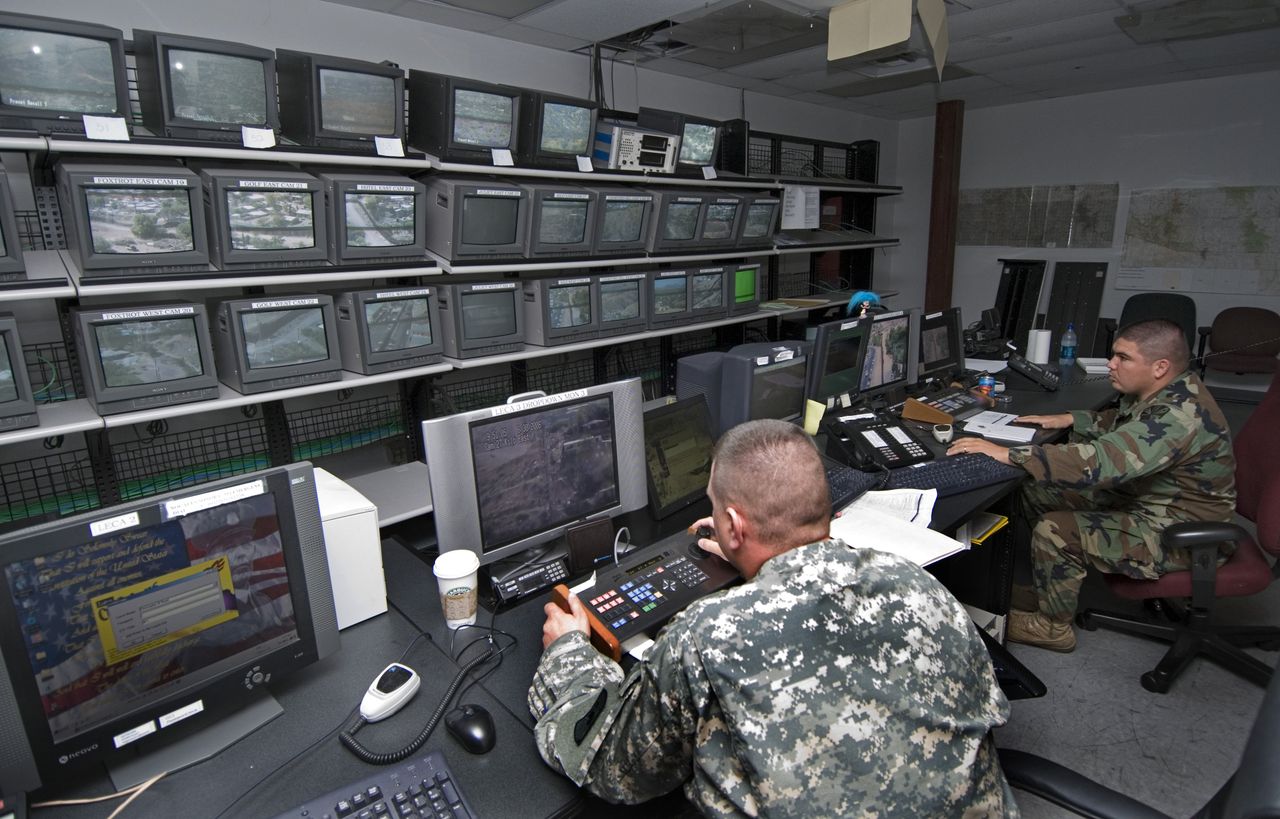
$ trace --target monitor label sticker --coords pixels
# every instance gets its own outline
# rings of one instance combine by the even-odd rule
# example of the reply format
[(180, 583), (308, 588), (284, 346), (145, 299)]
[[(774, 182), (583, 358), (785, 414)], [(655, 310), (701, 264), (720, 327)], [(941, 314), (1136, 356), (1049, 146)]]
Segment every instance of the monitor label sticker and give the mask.
[(205, 710), (202, 700), (196, 700), (196, 701), (166, 714), (161, 715), (158, 719), (160, 728), (166, 728), (183, 720), (201, 713)]
[(521, 197), (524, 191), (516, 190), (492, 189), (476, 189), (476, 195), (485, 196)]
[(302, 298), (254, 302), (250, 303), (253, 309), (271, 309), (310, 306), (318, 305), (320, 302), (319, 298)]
[(620, 195), (610, 194), (606, 196), (606, 201), (611, 202), (615, 201), (630, 202), (648, 202), (652, 201), (652, 196), (636, 195)]
[(492, 164), (496, 166), (514, 166), (514, 160), (510, 149), (506, 148), (491, 148)]
[(471, 286), (471, 290), (475, 291), (488, 290), (506, 290), (515, 289), (515, 282), (510, 283), (475, 284)]
[(375, 136), (374, 139), (376, 155), (390, 157), (405, 157), (403, 141), (397, 137)]
[(275, 147), (276, 143), (275, 134), (271, 128), (265, 128), (241, 125), (242, 147), (256, 149), (265, 149)]
[(587, 173), (595, 171), (593, 165), (591, 158), (587, 156), (580, 155), (576, 157), (578, 172)]
[(840, 330), (843, 331), (847, 330), (853, 327), (857, 324), (857, 320), (845, 322), (840, 325)]
[(121, 748), (133, 742), (155, 733), (158, 729), (154, 721), (149, 721), (127, 731), (113, 737), (113, 742), (116, 748)]
[(310, 188), (311, 183), (300, 181), (268, 180), (238, 180), (236, 185), (243, 188), (306, 190)]
[(110, 321), (143, 319), (187, 315), (192, 315), (195, 311), (194, 306), (177, 306), (168, 308), (102, 313), (102, 319)]
[(637, 274), (628, 274), (613, 276), (601, 276), (601, 282), (614, 282), (641, 279), (647, 275), (643, 273)]
[(90, 532), (94, 537), (98, 537), (127, 528), (138, 525), (140, 520), (136, 511), (126, 514), (90, 523)]
[(130, 137), (125, 118), (117, 116), (104, 116), (83, 114), (82, 119), (86, 137), (90, 140), (129, 141)]
[(95, 185), (116, 185), (133, 187), (142, 186), (167, 187), (190, 187), (190, 180), (183, 178), (142, 177), (94, 176), (91, 182)]
[(512, 404), (496, 406), (491, 409), (490, 417), (496, 417), (526, 410), (532, 408), (556, 404), (588, 396), (587, 389), (580, 389), (551, 396), (543, 396)]
[(567, 279), (560, 279), (555, 282), (555, 286), (564, 286), (589, 284), (591, 280), (588, 276), (583, 278)]
[(165, 501), (163, 511), (166, 519), (173, 519), (206, 509), (263, 494), (266, 492), (264, 482), (260, 479), (254, 481), (192, 496)]
[(430, 288), (423, 288), (419, 289), (379, 292), (375, 293), (375, 299), (400, 298), (428, 296), (432, 293)]
[(361, 183), (355, 185), (354, 189), (358, 191), (389, 192), (413, 192), (414, 188), (409, 185), (381, 184), (367, 184)]
[(584, 200), (589, 200), (590, 195), (585, 193), (577, 194), (579, 193), (553, 192), (550, 198), (557, 199)]

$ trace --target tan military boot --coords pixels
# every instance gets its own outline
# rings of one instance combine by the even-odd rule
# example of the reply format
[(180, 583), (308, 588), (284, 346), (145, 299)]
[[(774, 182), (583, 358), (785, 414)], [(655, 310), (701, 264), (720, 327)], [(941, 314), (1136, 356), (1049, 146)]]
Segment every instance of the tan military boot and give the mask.
[(1007, 640), (1065, 653), (1073, 651), (1076, 646), (1076, 637), (1070, 623), (1055, 622), (1039, 612), (1032, 613), (1016, 611), (1010, 611), (1007, 633)]

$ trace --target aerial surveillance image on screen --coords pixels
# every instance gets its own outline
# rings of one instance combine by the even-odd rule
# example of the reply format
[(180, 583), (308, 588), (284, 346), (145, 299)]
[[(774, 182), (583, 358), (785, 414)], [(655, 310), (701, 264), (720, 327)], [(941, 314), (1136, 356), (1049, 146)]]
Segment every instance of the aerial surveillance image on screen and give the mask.
[(403, 102), (397, 98), (395, 78), (361, 73), (320, 68), (321, 127), (325, 130), (345, 133), (387, 135), (397, 133), (397, 118), (403, 116)]
[(14, 561), (4, 568), (12, 605), (19, 613), (40, 611), (40, 628), (23, 629), (24, 642), (54, 742), (62, 742), (154, 700), (159, 689), (179, 690), (187, 683), (217, 673), (219, 665), (246, 651), (266, 654), (298, 639), (295, 609), (284, 568), (284, 554), (274, 495), (265, 492), (140, 528), (100, 535), (81, 544), (41, 557)]
[(539, 241), (546, 244), (570, 244), (582, 242), (585, 238), (588, 208), (588, 201), (581, 201), (545, 199), (541, 203), (541, 219), (539, 227)]
[(713, 160), (717, 130), (715, 126), (692, 123), (685, 123), (678, 158), (680, 162), (698, 165), (710, 165)]
[(347, 232), (347, 246), (352, 247), (407, 246), (415, 242), (415, 197), (411, 195), (345, 193), (345, 209)]
[(249, 369), (260, 369), (322, 361), (329, 357), (329, 352), (323, 310), (319, 308), (257, 311), (240, 313), (246, 348)]
[(517, 328), (517, 317), (513, 291), (463, 293), (462, 298), (462, 308), (464, 331), (465, 336), (470, 339), (497, 338), (515, 333)]
[(909, 319), (906, 315), (873, 323), (869, 334), (861, 381), (861, 390), (868, 390), (905, 378), (907, 373), (909, 341)]
[(723, 274), (718, 272), (711, 274), (696, 274), (693, 278), (693, 309), (706, 309), (724, 307), (724, 297)]
[(151, 188), (86, 188), (85, 196), (94, 251), (101, 254), (148, 254), (190, 251), (194, 249), (189, 195), (187, 190), (170, 190)]
[(5, 78), (0, 91), (4, 104), (26, 108), (71, 111), (93, 114), (117, 114), (117, 100), (111, 46), (104, 40), (62, 34), (0, 27), (0, 76)]
[(654, 315), (663, 315), (684, 312), (688, 307), (686, 278), (682, 276), (658, 277), (653, 280), (654, 294)]
[(601, 242), (630, 242), (639, 240), (643, 224), (646, 201), (606, 201), (601, 236)]
[(231, 246), (238, 250), (270, 250), (308, 248), (315, 246), (313, 195), (308, 192), (236, 190), (226, 192), (228, 221), (231, 235)]
[(666, 222), (663, 226), (663, 238), (671, 240), (685, 240), (692, 239), (695, 233), (700, 205), (699, 203), (674, 203), (668, 207)]
[(766, 205), (753, 204), (749, 206), (745, 216), (745, 222), (742, 234), (743, 238), (759, 238), (769, 235), (769, 231), (775, 206), (766, 204)]
[(602, 322), (612, 322), (638, 318), (640, 314), (640, 286), (643, 279), (612, 282), (602, 282), (600, 286), (601, 314)]
[(192, 121), (260, 125), (267, 121), (263, 63), (255, 59), (190, 50), (170, 49), (168, 53), (169, 76), (175, 116)]
[(135, 321), (96, 325), (94, 329), (105, 384), (109, 387), (119, 387), (166, 382), (200, 375), (203, 371), (195, 322), (190, 319), (166, 319), (162, 320)]
[(550, 288), (548, 295), (548, 310), (551, 326), (556, 329), (568, 328), (588, 325), (592, 322), (591, 293), (589, 284), (584, 284)]
[(0, 404), (17, 400), (18, 396), (14, 370), (15, 364), (9, 353), (6, 338), (0, 334)]
[(488, 148), (508, 148), (511, 144), (513, 121), (513, 99), (509, 96), (456, 88), (453, 111), (454, 117), (453, 140), (462, 144)]
[(379, 302), (372, 302), (365, 305), (366, 322), (368, 327), (371, 352), (387, 352), (405, 350), (432, 344), (432, 330), (429, 311), (429, 301), (425, 298), (413, 298)]
[(945, 326), (932, 327), (921, 331), (921, 346), (922, 360), (927, 366), (951, 357), (949, 328)]
[(601, 396), (567, 404), (560, 404), (513, 416), (501, 416), (473, 424), (470, 431), (484, 549), (489, 549), (619, 503), (611, 397)]
[(676, 500), (705, 493), (709, 477), (713, 449), (716, 442), (709, 427), (710, 422), (705, 403), (699, 395), (698, 403), (692, 402), (686, 407), (651, 420), (646, 415), (644, 432), (648, 473), (656, 496), (654, 506), (659, 509), (667, 507)]
[(714, 203), (708, 206), (706, 219), (704, 221), (703, 238), (710, 239), (723, 239), (730, 238), (734, 220), (737, 212), (738, 205)]
[(591, 132), (591, 109), (577, 106), (549, 102), (544, 104), (541, 141), (541, 150), (568, 155), (587, 155), (590, 141), (595, 137)]

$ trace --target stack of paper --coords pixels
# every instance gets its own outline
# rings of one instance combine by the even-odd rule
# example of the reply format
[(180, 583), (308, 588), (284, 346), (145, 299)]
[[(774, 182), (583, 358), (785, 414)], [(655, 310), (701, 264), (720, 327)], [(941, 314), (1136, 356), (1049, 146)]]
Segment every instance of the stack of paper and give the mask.
[(968, 548), (968, 542), (961, 542), (933, 530), (925, 528), (889, 514), (871, 509), (850, 508), (832, 522), (830, 529), (832, 537), (840, 538), (854, 548), (869, 548), (897, 554), (924, 566)]
[(1076, 363), (1078, 367), (1088, 374), (1099, 375), (1108, 373), (1108, 359), (1104, 358), (1082, 357), (1076, 359)]
[(1014, 443), (1029, 443), (1037, 431), (1036, 427), (1012, 426), (1012, 422), (1018, 417), (1014, 414), (985, 411), (970, 417), (965, 424), (965, 431), (992, 440)]

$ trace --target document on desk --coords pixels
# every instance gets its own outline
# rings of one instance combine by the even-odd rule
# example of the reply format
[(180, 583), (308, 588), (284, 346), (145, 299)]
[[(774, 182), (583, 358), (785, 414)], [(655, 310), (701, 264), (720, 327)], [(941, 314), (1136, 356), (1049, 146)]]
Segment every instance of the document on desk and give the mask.
[(1036, 427), (1011, 425), (1017, 417), (1015, 414), (984, 411), (967, 419), (964, 428), (967, 433), (979, 435), (987, 439), (1001, 442), (1019, 444), (1031, 442), (1037, 431)]
[(830, 534), (856, 548), (872, 548), (902, 556), (922, 566), (928, 565), (965, 549), (967, 545), (931, 529), (923, 528), (891, 515), (871, 509), (848, 508), (842, 516), (832, 521)]
[(891, 515), (923, 528), (928, 528), (932, 520), (932, 513), (937, 497), (937, 489), (920, 490), (916, 489), (896, 489), (866, 492), (847, 506), (841, 511), (841, 515), (869, 509)]

